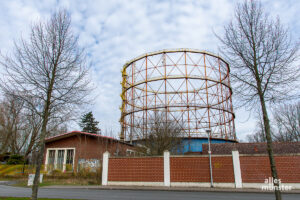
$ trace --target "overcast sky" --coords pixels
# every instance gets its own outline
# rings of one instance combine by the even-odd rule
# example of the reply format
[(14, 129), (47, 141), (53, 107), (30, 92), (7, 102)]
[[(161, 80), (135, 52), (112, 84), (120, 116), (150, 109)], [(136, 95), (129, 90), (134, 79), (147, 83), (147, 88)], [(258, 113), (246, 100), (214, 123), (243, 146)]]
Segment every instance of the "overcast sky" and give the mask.
[[(94, 105), (90, 107), (99, 123), (102, 130), (109, 129), (119, 131), (120, 106), (121, 102), (120, 96), (121, 69), (125, 62), (144, 53), (163, 49), (176, 48), (190, 48), (209, 51), (218, 54), (218, 41), (213, 34), (213, 30), (218, 34), (222, 34), (224, 25), (228, 23), (233, 15), (233, 11), (237, 0), (138, 0), (62, 0), (36, 0), (0, 0), (0, 49), (3, 54), (11, 51), (13, 44), (13, 40), (27, 35), (31, 24), (39, 20), (47, 20), (53, 11), (60, 7), (67, 8), (71, 14), (74, 32), (80, 36), (80, 45), (86, 48), (89, 58), (92, 63), (92, 78), (97, 86), (96, 92), (98, 96)], [(300, 25), (299, 16), (300, 0), (262, 0), (265, 10), (274, 16), (278, 15), (294, 36), (299, 38)], [(238, 138), (244, 139), (246, 135), (253, 132), (256, 124), (252, 114), (249, 118), (249, 113), (242, 109), (236, 110), (236, 125)], [(79, 129), (75, 125), (73, 129)]]

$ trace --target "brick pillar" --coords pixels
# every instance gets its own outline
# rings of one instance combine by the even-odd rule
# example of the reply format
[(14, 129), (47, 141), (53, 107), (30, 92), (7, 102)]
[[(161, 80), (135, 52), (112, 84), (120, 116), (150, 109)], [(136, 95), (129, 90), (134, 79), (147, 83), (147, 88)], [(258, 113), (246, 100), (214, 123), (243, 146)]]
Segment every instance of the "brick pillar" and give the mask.
[(109, 153), (107, 150), (103, 155), (102, 173), (102, 185), (108, 185), (108, 171), (109, 157)]
[(239, 152), (237, 151), (232, 151), (232, 155), (233, 165), (234, 170), (235, 186), (237, 188), (242, 188), (242, 183), (241, 170), (240, 165)]
[(170, 152), (166, 150), (165, 152), (164, 150), (164, 186), (170, 187)]

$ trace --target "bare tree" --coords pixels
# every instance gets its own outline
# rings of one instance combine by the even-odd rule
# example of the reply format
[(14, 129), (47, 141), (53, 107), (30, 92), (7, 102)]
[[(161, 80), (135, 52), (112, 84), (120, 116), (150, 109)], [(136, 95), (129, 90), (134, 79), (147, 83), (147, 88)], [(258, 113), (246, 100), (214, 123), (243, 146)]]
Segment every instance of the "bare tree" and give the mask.
[(295, 104), (289, 104), (291, 105), (285, 104), (280, 106), (276, 109), (275, 110), (273, 114), (274, 118), (274, 123), (276, 128), (276, 132), (274, 135), (275, 140), (278, 141), (283, 141), (296, 142), (300, 141), (300, 102), (299, 102)]
[(258, 121), (257, 119), (256, 127), (254, 133), (252, 134), (247, 135), (247, 141), (250, 142), (254, 143), (259, 142), (266, 142), (265, 132), (263, 122), (261, 118), (260, 117)]
[(182, 141), (181, 134), (182, 128), (179, 124), (174, 121), (165, 121), (166, 117), (164, 112), (157, 112), (148, 118), (148, 122), (149, 128), (147, 135), (143, 135), (141, 138), (141, 145), (138, 150), (142, 153), (146, 155), (162, 155), (165, 150), (171, 151), (175, 154), (181, 152), (181, 145)]
[[(25, 160), (31, 152), (35, 149), (38, 142), (41, 129), (41, 119), (39, 115), (31, 110), (25, 109), (24, 102), (20, 99), (16, 99), (6, 95), (6, 97), (0, 103), (0, 154), (4, 153), (9, 152), (13, 154), (19, 154), (24, 156)], [(65, 118), (63, 122), (61, 122), (50, 120), (48, 128), (47, 136), (58, 134), (66, 131), (67, 126), (66, 121), (69, 119)]]
[[(299, 44), (293, 41), (285, 28), (281, 24), (279, 18), (274, 21), (265, 13), (259, 1), (251, 0), (246, 0), (241, 4), (237, 5), (234, 18), (225, 28), (225, 32), (223, 37), (218, 37), (223, 45), (220, 49), (221, 52), (231, 65), (231, 75), (233, 79), (234, 86), (237, 93), (246, 105), (253, 107), (259, 104), (262, 115), (265, 133), (266, 133), (267, 146), (273, 179), (278, 179), (277, 171), (273, 154), (272, 143), (269, 118), (267, 108), (267, 102), (274, 102), (290, 98), (298, 92), (290, 88), (297, 88), (295, 85), (299, 76), (299, 66), (294, 68), (293, 64), (297, 57), (298, 49)], [(275, 195), (277, 200), (281, 198), (281, 194), (278, 188), (279, 184), (275, 182)]]
[[(300, 102), (293, 104), (284, 104), (277, 106), (272, 109), (273, 116), (270, 121), (271, 133), (272, 140), (278, 142), (296, 142), (300, 141)], [(257, 121), (257, 125), (254, 133), (247, 136), (248, 142), (266, 142), (264, 126), (263, 125), (263, 120), (260, 116)]]
[[(25, 159), (34, 151), (38, 148), (38, 143), (39, 143), (42, 125), (42, 121), (41, 117), (37, 114), (31, 111), (28, 111), (24, 113), (25, 119), (25, 126), (22, 132), (20, 134), (19, 132), (20, 138), (19, 138), (21, 146), (22, 150), (22, 154), (23, 154)], [(65, 133), (67, 132), (68, 126), (67, 124), (69, 120), (70, 119), (66, 118), (63, 121), (59, 120), (52, 119), (50, 118), (47, 126), (47, 130), (46, 137), (48, 137), (60, 134)]]
[(15, 42), (15, 53), (11, 56), (3, 56), (1, 63), (7, 71), (1, 83), (2, 90), (18, 99), (22, 99), (27, 107), (37, 113), (41, 119), (41, 130), (37, 147), (39, 151), (34, 182), (32, 189), (32, 199), (36, 200), (38, 192), (38, 184), (45, 146), (45, 140), (49, 127), (49, 121), (54, 120), (61, 119), (73, 112), (81, 105), (87, 102), (88, 93), (90, 90), (88, 78), (86, 76), (88, 72), (84, 51), (78, 47), (78, 38), (74, 36), (71, 30), (71, 20), (69, 15), (64, 9), (53, 14), (50, 20), (44, 23), (39, 23), (32, 26), (29, 40), (22, 39), (18, 42)]
[(0, 154), (3, 153), (10, 152), (14, 154), (20, 153), (21, 147), (18, 146), (19, 133), (23, 131), (25, 127), (24, 119), (22, 114), (23, 102), (12, 98), (7, 97), (1, 102), (0, 107)]
[[(263, 119), (261, 113), (258, 111), (256, 114), (256, 125), (253, 133), (246, 136), (248, 142), (254, 142), (252, 143), (259, 142), (266, 142), (266, 135), (264, 127)], [(273, 129), (270, 124), (271, 130), (271, 135), (273, 135)], [(272, 138), (273, 140), (273, 137)]]

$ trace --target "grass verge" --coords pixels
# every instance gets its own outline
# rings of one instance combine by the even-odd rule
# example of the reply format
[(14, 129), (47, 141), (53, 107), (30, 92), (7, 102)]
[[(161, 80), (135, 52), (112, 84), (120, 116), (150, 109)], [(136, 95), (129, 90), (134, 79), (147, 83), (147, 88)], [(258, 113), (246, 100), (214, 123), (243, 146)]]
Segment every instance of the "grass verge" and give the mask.
[[(99, 181), (92, 179), (77, 178), (59, 179), (53, 179), (45, 178), (42, 183), (39, 184), (40, 187), (46, 186), (59, 185), (100, 185)], [(28, 180), (26, 179), (20, 179), (16, 181), (18, 182), (12, 185), (14, 186), (23, 187), (29, 187), (31, 186), (27, 186)]]
[[(32, 198), (26, 197), (0, 197), (0, 200), (29, 200)], [(40, 200), (74, 200), (72, 199), (65, 199), (51, 198), (37, 198)]]

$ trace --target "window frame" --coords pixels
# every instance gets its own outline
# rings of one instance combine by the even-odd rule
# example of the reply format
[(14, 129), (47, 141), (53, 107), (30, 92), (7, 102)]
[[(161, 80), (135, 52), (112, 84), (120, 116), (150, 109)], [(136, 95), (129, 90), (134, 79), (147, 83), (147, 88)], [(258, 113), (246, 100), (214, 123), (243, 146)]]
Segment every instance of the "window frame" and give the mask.
[(58, 165), (57, 160), (58, 162), (58, 151), (60, 150), (64, 150), (63, 167), (62, 171), (65, 172), (66, 170), (67, 151), (68, 150), (73, 150), (73, 156), (72, 171), (74, 171), (75, 161), (76, 148), (75, 147), (61, 148), (57, 147), (59, 148), (47, 148), (46, 151), (45, 167), (45, 171), (47, 171), (47, 166), (49, 165), (48, 161), (49, 163), (49, 152), (52, 150), (56, 151), (55, 152), (54, 160), (54, 164), (53, 169), (58, 169)]

